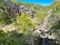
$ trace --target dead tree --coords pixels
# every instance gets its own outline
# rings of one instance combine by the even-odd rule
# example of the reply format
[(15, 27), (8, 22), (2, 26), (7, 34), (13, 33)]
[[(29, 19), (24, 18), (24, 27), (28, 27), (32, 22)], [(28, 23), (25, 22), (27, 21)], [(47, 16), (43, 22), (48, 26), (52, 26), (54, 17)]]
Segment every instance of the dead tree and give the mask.
[(25, 11), (25, 7), (26, 6), (23, 5), (19, 6), (18, 11), (19, 15), (20, 15)]
[(35, 11), (33, 9), (29, 9), (30, 14), (31, 18), (34, 18)]

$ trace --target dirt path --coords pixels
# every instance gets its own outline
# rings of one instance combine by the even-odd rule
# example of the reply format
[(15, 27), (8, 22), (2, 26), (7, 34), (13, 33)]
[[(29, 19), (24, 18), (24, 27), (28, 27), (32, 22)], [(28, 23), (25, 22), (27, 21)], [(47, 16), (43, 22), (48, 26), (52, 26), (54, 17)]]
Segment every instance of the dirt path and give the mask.
[(13, 23), (8, 25), (7, 25), (1, 28), (4, 32), (16, 30), (16, 28), (14, 24)]

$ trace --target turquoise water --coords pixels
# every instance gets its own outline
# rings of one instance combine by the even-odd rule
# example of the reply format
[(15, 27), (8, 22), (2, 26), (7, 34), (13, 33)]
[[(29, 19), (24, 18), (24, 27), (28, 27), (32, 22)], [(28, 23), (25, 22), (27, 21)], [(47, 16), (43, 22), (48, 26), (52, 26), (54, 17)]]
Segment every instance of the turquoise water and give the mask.
[(55, 0), (18, 0), (18, 2), (24, 2), (28, 3), (37, 4), (44, 6), (48, 6), (52, 4), (54, 1)]

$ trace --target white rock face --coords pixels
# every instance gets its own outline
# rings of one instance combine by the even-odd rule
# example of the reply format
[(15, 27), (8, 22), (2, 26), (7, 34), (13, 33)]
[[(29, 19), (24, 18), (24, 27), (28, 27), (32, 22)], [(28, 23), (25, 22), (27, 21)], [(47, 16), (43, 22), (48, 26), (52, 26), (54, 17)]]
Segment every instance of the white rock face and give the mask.
[[(50, 23), (55, 24), (51, 22), (53, 20), (50, 21), (52, 13), (51, 15), (51, 13), (52, 9), (51, 8), (48, 12), (48, 14), (45, 18), (42, 25), (36, 27), (35, 29), (36, 29), (35, 33), (39, 35), (41, 36), (39, 37), (51, 39), (56, 39), (55, 35), (51, 35), (47, 33), (51, 28), (52, 26), (51, 27)], [(55, 22), (54, 19), (53, 21)]]
[(53, 35), (51, 35), (47, 37), (50, 39), (55, 39), (57, 38)]

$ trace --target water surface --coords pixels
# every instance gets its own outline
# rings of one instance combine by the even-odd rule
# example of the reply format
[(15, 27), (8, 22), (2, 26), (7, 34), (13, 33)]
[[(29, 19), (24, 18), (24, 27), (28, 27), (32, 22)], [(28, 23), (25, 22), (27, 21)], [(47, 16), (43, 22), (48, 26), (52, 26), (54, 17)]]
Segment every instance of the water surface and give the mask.
[(54, 1), (55, 0), (17, 0), (20, 2), (24, 2), (28, 3), (37, 4), (44, 6), (48, 6), (52, 4)]

